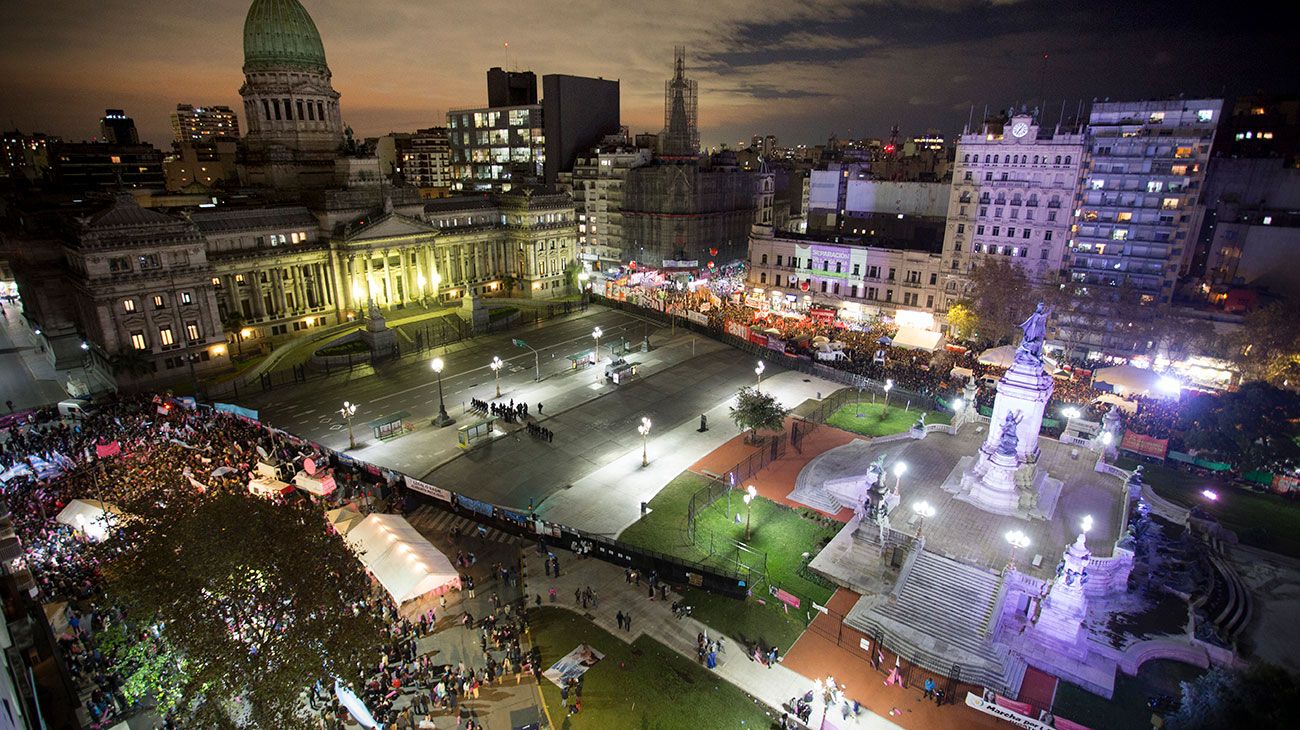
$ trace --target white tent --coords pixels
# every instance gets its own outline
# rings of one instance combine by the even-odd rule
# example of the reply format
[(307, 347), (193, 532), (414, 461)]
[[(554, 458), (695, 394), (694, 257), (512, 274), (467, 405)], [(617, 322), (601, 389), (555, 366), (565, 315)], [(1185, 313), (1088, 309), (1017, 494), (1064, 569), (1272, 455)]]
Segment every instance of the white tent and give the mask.
[(891, 346), (908, 349), (917, 349), (929, 351), (934, 351), (942, 347), (944, 340), (943, 333), (903, 326), (892, 340)]
[(97, 500), (73, 499), (56, 517), (56, 521), (73, 527), (81, 531), (94, 542), (101, 542), (107, 538), (109, 531), (117, 522), (117, 516), (122, 513), (116, 506)]
[(1159, 387), (1162, 377), (1159, 373), (1127, 364), (1098, 369), (1094, 373), (1093, 379), (1094, 383), (1104, 383), (1110, 385), (1117, 394), (1124, 395), (1148, 395), (1171, 396)]
[(1013, 363), (1016, 346), (1005, 345), (986, 350), (979, 355), (978, 362), (985, 365), (1003, 368), (1010, 368)]
[(344, 538), (358, 555), (362, 563), (399, 604), (433, 591), (443, 591), (457, 584), (459, 577), (451, 562), (401, 516), (375, 513), (368, 516), (355, 525)]
[(345, 535), (363, 519), (364, 515), (350, 507), (342, 507), (337, 509), (331, 510), (326, 513), (328, 520), (340, 534)]
[(1131, 415), (1136, 413), (1138, 407), (1136, 403), (1124, 399), (1113, 393), (1103, 393), (1094, 399), (1093, 403), (1098, 403), (1112, 405), (1121, 409), (1126, 413)]

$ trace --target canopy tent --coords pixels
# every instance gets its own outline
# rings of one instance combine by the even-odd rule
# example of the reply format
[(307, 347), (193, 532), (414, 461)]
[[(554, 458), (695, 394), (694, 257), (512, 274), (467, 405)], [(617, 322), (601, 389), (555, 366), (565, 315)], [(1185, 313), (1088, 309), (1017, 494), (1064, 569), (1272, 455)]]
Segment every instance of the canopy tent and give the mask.
[(316, 496), (326, 496), (333, 492), (336, 487), (333, 475), (329, 473), (322, 473), (310, 474), (305, 471), (299, 471), (293, 479), (294, 486)]
[(907, 349), (917, 349), (929, 351), (934, 351), (942, 347), (944, 340), (943, 333), (908, 327), (901, 327), (892, 340), (892, 346)]
[(272, 496), (285, 494), (293, 490), (293, 485), (277, 480), (254, 477), (250, 477), (248, 484), (249, 491), (255, 495), (260, 496)]
[(376, 513), (368, 516), (355, 525), (344, 537), (367, 569), (399, 604), (433, 591), (441, 593), (459, 584), (459, 576), (449, 560), (403, 518), (397, 515)]
[(1136, 403), (1124, 399), (1113, 393), (1103, 393), (1092, 402), (1111, 405), (1119, 408), (1129, 415), (1135, 414), (1138, 407)]
[(349, 507), (343, 507), (326, 512), (329, 523), (341, 534), (345, 535), (365, 517), (361, 513)]
[(1164, 376), (1151, 370), (1125, 364), (1095, 370), (1093, 377), (1094, 388), (1106, 384), (1116, 393), (1123, 395), (1135, 394), (1177, 398), (1177, 389), (1167, 393), (1162, 387)]
[(85, 534), (87, 538), (95, 542), (101, 542), (107, 538), (109, 531), (117, 521), (118, 516), (122, 514), (120, 509), (113, 505), (99, 500), (91, 500), (73, 499), (56, 517), (57, 522), (71, 526)]
[(978, 362), (984, 365), (1003, 368), (1010, 368), (1013, 363), (1016, 347), (1011, 345), (1005, 345), (986, 350), (979, 355)]

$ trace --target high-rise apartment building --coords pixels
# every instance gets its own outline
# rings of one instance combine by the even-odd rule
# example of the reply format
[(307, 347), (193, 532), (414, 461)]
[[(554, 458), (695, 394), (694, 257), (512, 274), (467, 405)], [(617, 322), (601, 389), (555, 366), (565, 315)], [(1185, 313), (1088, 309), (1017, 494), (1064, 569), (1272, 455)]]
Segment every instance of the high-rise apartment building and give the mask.
[(547, 184), (554, 184), (561, 173), (572, 172), (579, 154), (598, 144), (605, 136), (618, 133), (620, 129), (620, 90), (619, 81), (558, 74), (543, 75), (543, 126), (545, 137), (544, 177)]
[(506, 71), (497, 66), (487, 70), (488, 105), (492, 108), (533, 105), (538, 103), (536, 74), (531, 71)]
[(139, 137), (133, 119), (127, 116), (123, 109), (106, 109), (103, 117), (100, 121), (100, 133), (101, 141), (113, 144), (131, 145), (139, 144)]
[(540, 179), (545, 156), (545, 136), (543, 130), (541, 105), (532, 104), (521, 106), (476, 108), (451, 110), (447, 114), (451, 160), (451, 187), (458, 191), (504, 191), (521, 182)]
[(239, 138), (239, 129), (236, 114), (227, 106), (195, 106), (191, 104), (178, 104), (171, 116), (171, 122), (175, 142), (179, 144), (201, 142), (206, 142), (215, 138)]
[(578, 158), (573, 170), (572, 192), (578, 220), (578, 257), (598, 269), (616, 265), (622, 260), (623, 242), (623, 188), (629, 170), (650, 163), (652, 151), (623, 144), (600, 145)]
[(1076, 299), (1070, 313), (1058, 320), (1058, 337), (1077, 354), (1128, 355), (1144, 353), (1151, 345), (1131, 321), (1154, 318), (1170, 304), (1177, 280), (1190, 266), (1203, 215), (1202, 188), (1223, 105), (1220, 99), (1096, 103), (1091, 110), (1087, 135), (1088, 152), (1076, 205), (1076, 229), (1065, 264)]
[(424, 197), (440, 197), (447, 194), (451, 186), (451, 155), (448, 129), (444, 127), (434, 127), (420, 130), (410, 137), (407, 147), (401, 155), (401, 167), (400, 171), (407, 182), (419, 188)]
[(1045, 283), (1059, 280), (1072, 222), (1073, 201), (1086, 151), (1086, 139), (1081, 129), (1043, 128), (1033, 114), (1024, 113), (985, 123), (978, 129), (964, 131), (958, 140), (943, 249), (943, 267), (946, 272), (945, 295), (957, 299), (964, 290), (964, 276), (973, 267), (996, 256), (1017, 264), (1030, 280)]

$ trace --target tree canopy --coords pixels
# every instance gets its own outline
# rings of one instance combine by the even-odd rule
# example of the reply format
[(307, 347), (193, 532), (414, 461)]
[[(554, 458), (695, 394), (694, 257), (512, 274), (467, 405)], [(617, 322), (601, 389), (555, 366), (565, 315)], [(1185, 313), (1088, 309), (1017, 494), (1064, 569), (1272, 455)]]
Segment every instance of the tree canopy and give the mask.
[(1020, 267), (1005, 259), (997, 257), (988, 257), (972, 269), (969, 275), (970, 280), (968, 305), (973, 312), (975, 323), (974, 337), (977, 341), (992, 344), (999, 344), (1012, 341), (1017, 332), (1017, 327), (1033, 310), (1036, 291)]
[(1288, 302), (1277, 302), (1257, 310), (1246, 317), (1241, 328), (1230, 340), (1234, 360), (1247, 378), (1266, 381), (1276, 385), (1293, 389), (1300, 388), (1300, 317), (1296, 317), (1293, 309)]
[(971, 302), (964, 300), (952, 303), (949, 307), (947, 314), (948, 323), (957, 339), (967, 341), (975, 339), (979, 324), (979, 319)]
[(340, 536), (328, 531), (318, 510), (304, 504), (278, 504), (243, 493), (218, 493), (195, 498), (174, 494), (166, 504), (135, 499), (114, 543), (129, 547), (108, 562), (104, 571), (107, 594), (126, 607), (137, 631), (154, 632), (157, 646), (171, 650), (179, 668), (177, 672), (149, 670), (149, 676), (160, 675), (154, 691), (161, 701), (178, 690), (199, 727), (232, 726), (232, 711), (245, 717), (245, 724), (260, 727), (299, 727), (302, 692), (318, 678), (351, 677), (360, 661), (368, 666), (377, 660), (384, 634), (382, 621), (365, 606), (353, 610), (369, 592), (368, 580)]
[(1182, 684), (1180, 708), (1166, 719), (1166, 725), (1173, 730), (1217, 730), (1229, 728), (1272, 728), (1295, 727), (1300, 723), (1300, 692), (1295, 677), (1281, 667), (1256, 663), (1244, 671), (1234, 671), (1216, 666), (1197, 679)]
[(1208, 453), (1238, 469), (1266, 468), (1275, 465), (1291, 465), (1300, 461), (1300, 448), (1293, 439), (1295, 428), (1292, 421), (1300, 417), (1300, 395), (1259, 381), (1245, 383), (1239, 390), (1215, 396), (1198, 395), (1186, 402), (1181, 409), (1180, 425), (1186, 447)]
[(730, 409), (731, 418), (740, 429), (751, 431), (751, 439), (757, 438), (759, 432), (764, 430), (773, 431), (783, 431), (784, 421), (787, 411), (771, 394), (763, 392), (754, 387), (742, 387), (738, 394), (737, 404)]

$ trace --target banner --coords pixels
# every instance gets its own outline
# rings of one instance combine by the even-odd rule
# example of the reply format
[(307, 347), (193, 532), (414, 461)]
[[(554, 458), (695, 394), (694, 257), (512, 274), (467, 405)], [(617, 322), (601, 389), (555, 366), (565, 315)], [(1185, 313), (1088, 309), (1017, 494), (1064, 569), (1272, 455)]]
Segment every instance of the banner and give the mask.
[(731, 321), (726, 322), (726, 330), (728, 334), (744, 339), (748, 339), (749, 335), (749, 329), (747, 326), (737, 322)]
[(800, 608), (800, 599), (782, 589), (772, 587), (770, 589), (770, 595), (793, 608)]
[(1271, 484), (1272, 491), (1282, 494), (1300, 489), (1300, 479), (1282, 474), (1275, 474)]
[(1119, 448), (1140, 454), (1164, 460), (1168, 452), (1168, 439), (1158, 439), (1131, 431), (1126, 429)]
[(445, 502), (451, 503), (453, 500), (452, 492), (413, 478), (409, 476), (405, 476), (405, 483), (407, 487), (412, 490), (435, 498)]
[(748, 335), (749, 341), (760, 346), (767, 347), (768, 345), (768, 335), (761, 332), (754, 332), (750, 331)]
[(1006, 721), (1018, 727), (1028, 730), (1053, 730), (1051, 726), (998, 704), (1004, 699), (999, 696), (996, 702), (987, 701), (976, 694), (968, 692), (966, 698), (967, 706)]
[(463, 508), (488, 516), (493, 516), (494, 507), (492, 504), (473, 499), (462, 495), (456, 495), (456, 502)]
[(703, 325), (707, 325), (709, 320), (707, 315), (701, 312), (689, 311), (687, 314), (687, 318), (691, 321)]
[(570, 679), (581, 677), (589, 668), (603, 659), (604, 655), (586, 644), (580, 644), (549, 668), (543, 672), (544, 676), (558, 686), (564, 687)]
[(249, 419), (254, 421), (258, 421), (258, 411), (227, 403), (215, 403), (214, 405), (217, 411), (226, 412)]
[(783, 339), (770, 335), (767, 338), (766, 346), (770, 349), (783, 353), (785, 352), (785, 342)]
[(107, 444), (96, 444), (96, 455), (100, 458), (105, 458), (117, 455), (120, 453), (120, 444), (118, 441), (114, 441)]
[(1012, 711), (1025, 716), (1030, 716), (1033, 712), (1033, 708), (1031, 704), (1010, 699), (999, 694), (996, 697), (996, 704), (1001, 707), (1012, 710)]

